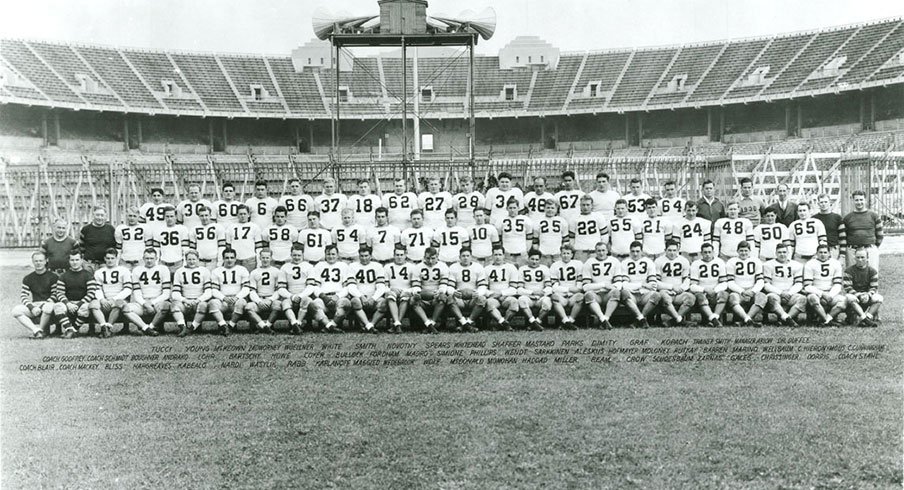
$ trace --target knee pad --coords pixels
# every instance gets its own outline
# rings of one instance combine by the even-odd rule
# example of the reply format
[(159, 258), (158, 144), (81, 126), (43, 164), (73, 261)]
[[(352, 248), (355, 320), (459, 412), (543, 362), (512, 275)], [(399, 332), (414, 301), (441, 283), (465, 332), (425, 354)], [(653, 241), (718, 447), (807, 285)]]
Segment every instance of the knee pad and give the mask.
[(353, 309), (355, 310), (359, 310), (363, 309), (363, 305), (361, 299), (359, 298), (354, 298), (350, 300), (350, 304)]
[(46, 302), (41, 306), (41, 313), (46, 314), (52, 314), (54, 310), (54, 303)]
[(699, 292), (695, 293), (694, 294), (695, 300), (697, 304), (701, 305), (708, 304), (708, 298), (707, 298), (705, 293)]
[(507, 297), (502, 301), (502, 305), (505, 309), (509, 310), (513, 310), (517, 308), (518, 304), (517, 300), (513, 297)]
[(780, 295), (773, 293), (769, 293), (766, 295), (766, 299), (767, 303), (771, 305), (780, 304), (781, 300), (781, 299)]
[(754, 304), (755, 305), (761, 308), (765, 307), (766, 301), (766, 295), (760, 292), (756, 293), (755, 293), (753, 300)]
[(540, 299), (539, 304), (541, 310), (550, 310), (552, 306), (552, 302), (550, 298), (548, 297), (544, 297)]
[(659, 292), (653, 292), (649, 297), (648, 301), (655, 304), (659, 304), (661, 300), (662, 296)]
[(483, 296), (476, 296), (473, 298), (474, 304), (475, 306), (484, 307), (487, 305), (487, 299)]
[(487, 300), (487, 307), (490, 309), (498, 309), (501, 305), (499, 300), (494, 298), (492, 298)]
[(101, 307), (101, 300), (97, 299), (93, 299), (89, 304), (89, 308), (92, 309), (100, 309)]
[(819, 305), (820, 301), (820, 297), (818, 295), (814, 294), (809, 294), (806, 299), (807, 303), (810, 305), (814, 306)]
[(246, 311), (255, 313), (258, 312), (259, 308), (257, 304), (253, 301), (249, 301), (246, 306), (245, 309)]
[(349, 299), (345, 298), (341, 298), (336, 301), (336, 306), (337, 310), (343, 310), (347, 309), (351, 307), (351, 303)]
[(600, 301), (600, 297), (594, 292), (587, 292), (583, 294), (583, 299), (585, 303), (589, 303), (598, 302)]
[(525, 296), (522, 296), (517, 299), (517, 303), (519, 308), (525, 309), (530, 307), (531, 301), (529, 297)]
[(31, 312), (27, 306), (20, 304), (19, 305), (15, 305), (12, 310), (12, 314), (14, 317), (18, 316), (29, 315), (32, 313)]
[(884, 298), (878, 293), (876, 293), (872, 296), (871, 300), (871, 304), (882, 303), (884, 302)]
[(727, 301), (729, 306), (733, 306), (737, 305), (741, 303), (741, 297), (739, 293), (738, 293), (733, 292), (728, 295), (728, 301)]
[(198, 302), (196, 307), (196, 311), (199, 313), (206, 313), (208, 310), (208, 304), (205, 300), (205, 302)]

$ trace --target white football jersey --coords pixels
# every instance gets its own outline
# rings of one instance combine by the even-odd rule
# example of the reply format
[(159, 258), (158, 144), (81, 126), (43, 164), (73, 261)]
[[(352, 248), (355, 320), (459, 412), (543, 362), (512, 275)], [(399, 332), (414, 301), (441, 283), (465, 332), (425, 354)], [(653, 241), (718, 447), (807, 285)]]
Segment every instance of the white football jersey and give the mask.
[(333, 243), (337, 244), (340, 259), (356, 259), (359, 251), (360, 245), (366, 243), (367, 236), (366, 228), (357, 224), (353, 224), (349, 226), (341, 225), (333, 229), (332, 234)]
[(271, 251), (273, 260), (279, 262), (288, 262), (291, 258), (291, 250), (294, 243), (298, 241), (299, 237), (299, 232), (297, 228), (288, 223), (281, 226), (274, 224), (269, 226), (263, 230), (262, 241), (266, 242), (268, 247)]
[(608, 240), (608, 225), (601, 215), (591, 213), (586, 215), (582, 214), (578, 214), (571, 222), (570, 230), (574, 237), (574, 249), (581, 251), (592, 251), (599, 242)]
[(320, 220), (322, 227), (331, 230), (341, 224), (341, 211), (347, 207), (348, 201), (347, 197), (343, 194), (339, 193), (334, 193), (330, 195), (323, 194), (317, 195), (314, 199), (315, 205), (322, 215)]
[(173, 282), (173, 293), (179, 292), (184, 298), (189, 300), (196, 299), (203, 295), (205, 291), (211, 287), (211, 279), (210, 270), (204, 267), (197, 267), (193, 268), (181, 267), (175, 272)]
[(750, 257), (744, 260), (739, 257), (733, 257), (727, 261), (726, 265), (728, 276), (728, 280), (746, 290), (752, 289), (758, 281), (764, 281), (763, 266), (760, 260), (754, 257)]
[(622, 264), (617, 258), (610, 256), (603, 260), (599, 260), (595, 256), (588, 259), (584, 264), (582, 275), (582, 280), (583, 284), (604, 284), (609, 287), (622, 280)]
[(219, 250), (225, 247), (226, 241), (226, 235), (222, 224), (212, 222), (205, 225), (199, 224), (190, 230), (190, 237), (189, 239), (190, 247), (195, 249), (198, 253), (200, 259), (207, 260), (217, 260), (219, 257)]
[(444, 226), (445, 222), (444, 214), (446, 209), (453, 207), (452, 197), (450, 193), (443, 191), (433, 193), (424, 191), (418, 195), (418, 205), (423, 212), (424, 220), (424, 226), (435, 228)]
[(512, 283), (518, 284), (519, 278), (519, 274), (517, 269), (512, 263), (506, 263), (501, 265), (495, 265), (491, 264), (484, 267), (484, 271), (489, 291), (494, 292), (500, 292), (510, 287)]
[(259, 198), (251, 196), (245, 203), (250, 212), (250, 221), (258, 225), (261, 230), (272, 224), (272, 212), (278, 203), (276, 199), (271, 197)]
[(218, 200), (213, 203), (212, 212), (212, 216), (214, 220), (222, 225), (227, 229), (233, 225), (238, 223), (238, 209), (242, 202), (236, 199), (230, 200)]
[(788, 291), (795, 283), (802, 284), (803, 280), (803, 269), (804, 265), (797, 261), (792, 260), (782, 263), (777, 260), (773, 259), (766, 262), (763, 267), (764, 278), (767, 283), (782, 291)]
[(111, 268), (105, 267), (98, 268), (94, 273), (94, 280), (98, 285), (102, 293), (104, 298), (110, 299), (121, 293), (126, 289), (132, 290), (132, 280), (130, 271), (126, 268), (122, 266), (115, 266)]
[(469, 193), (459, 193), (453, 196), (453, 208), (457, 210), (458, 214), (458, 224), (466, 229), (476, 224), (474, 217), (474, 209), (485, 207), (485, 200), (484, 195), (477, 191), (473, 191)]
[(433, 236), (433, 240), (438, 246), (438, 257), (440, 261), (448, 263), (457, 262), (462, 246), (468, 243), (470, 239), (468, 232), (462, 226), (455, 226), (453, 227), (442, 227), (436, 230)]
[(638, 221), (642, 238), (643, 248), (643, 252), (648, 255), (662, 255), (665, 251), (665, 245), (666, 235), (671, 234), (671, 221), (661, 216), (653, 217), (646, 216)]
[[(387, 261), (392, 259), (394, 253), (395, 245), (400, 242), (401, 236), (401, 231), (396, 227), (392, 225), (388, 225), (380, 227), (374, 227), (367, 230), (367, 235), (366, 239), (372, 249), (372, 256), (374, 260), (381, 261)], [(429, 244), (429, 235), (426, 242)]]
[(354, 262), (349, 265), (349, 271), (352, 277), (354, 277), (358, 289), (364, 297), (372, 298), (376, 291), (377, 285), (381, 284), (386, 285), (387, 281), (385, 275), (383, 266), (376, 262), (372, 261), (365, 265), (358, 262)]
[(550, 268), (550, 275), (551, 279), (555, 285), (564, 288), (579, 288), (582, 281), (582, 275), (584, 267), (584, 263), (574, 259), (567, 263), (560, 261), (554, 262)]
[(492, 256), (492, 244), (498, 242), (500, 238), (498, 229), (493, 225), (490, 224), (474, 225), (470, 230), (471, 246), (473, 257), (483, 260)]
[(574, 222), (574, 221), (580, 213), (580, 199), (584, 195), (583, 191), (576, 189), (572, 190), (563, 190), (556, 193), (555, 198), (559, 205), (559, 216), (563, 217), (570, 224)]
[(400, 229), (404, 229), (410, 227), (410, 215), (411, 211), (418, 208), (418, 196), (412, 192), (406, 192), (401, 194), (392, 193), (384, 194), (382, 198), (383, 206), (387, 208), (388, 212), (389, 224), (390, 224)]
[(716, 257), (709, 261), (705, 261), (701, 259), (695, 260), (691, 265), (691, 283), (699, 285), (705, 288), (711, 288), (716, 286), (727, 279), (727, 268), (725, 262), (721, 259)]
[(506, 204), (510, 198), (514, 197), (518, 203), (518, 210), (524, 208), (524, 197), (520, 188), (512, 188), (507, 191), (502, 191), (497, 187), (493, 187), (486, 192), (486, 204), (490, 209), (490, 223), (499, 227), (502, 219), (508, 215)]
[(148, 231), (148, 226), (143, 224), (132, 226), (123, 224), (116, 227), (114, 236), (117, 246), (121, 248), (120, 258), (125, 261), (138, 261), (142, 259), (143, 253), (146, 247), (146, 241), (150, 239), (151, 235)]
[(133, 301), (137, 291), (140, 291), (142, 298), (146, 301), (150, 301), (155, 299), (172, 289), (171, 274), (169, 268), (159, 264), (149, 269), (143, 265), (136, 266), (131, 272), (133, 283)]
[(172, 263), (183, 260), (183, 251), (189, 244), (189, 233), (186, 227), (182, 225), (176, 225), (169, 227), (164, 225), (158, 228), (154, 234), (154, 243), (158, 247), (160, 260), (165, 262)]
[(545, 217), (545, 212), (548, 200), (556, 201), (555, 196), (549, 192), (545, 192), (538, 194), (534, 191), (530, 191), (524, 195), (524, 206), (527, 211), (527, 215), (535, 226)]
[(759, 255), (760, 259), (765, 260), (773, 259), (776, 257), (775, 253), (777, 245), (790, 240), (790, 233), (787, 227), (781, 223), (775, 223), (771, 224), (759, 224), (754, 229), (754, 241), (759, 251)]
[(182, 224), (189, 229), (191, 229), (200, 224), (200, 220), (199, 216), (200, 210), (207, 206), (213, 213), (212, 203), (208, 200), (204, 199), (199, 199), (198, 201), (184, 200), (180, 202), (177, 208), (177, 214), (181, 219)]
[(312, 196), (304, 194), (300, 195), (284, 195), (279, 198), (278, 204), (286, 208), (287, 212), (287, 223), (293, 226), (298, 230), (307, 228), (308, 224), (307, 213), (315, 208)]
[(280, 268), (287, 292), (294, 295), (302, 293), (308, 285), (308, 280), (313, 272), (314, 266), (309, 262), (303, 261), (298, 264), (291, 262), (285, 264)]
[(542, 217), (534, 231), (538, 238), (539, 244), (539, 249), (542, 254), (548, 256), (555, 256), (559, 255), (563, 244), (569, 233), (569, 226), (567, 221), (563, 218), (559, 216)]
[(810, 260), (804, 265), (803, 280), (805, 286), (811, 284), (822, 291), (829, 292), (833, 286), (842, 284), (843, 270), (838, 260), (829, 258), (825, 263), (815, 258)]
[(379, 196), (375, 194), (362, 195), (357, 194), (352, 196), (348, 200), (348, 207), (354, 211), (355, 215), (355, 223), (366, 228), (376, 225), (375, 212), (377, 208), (382, 206), (382, 202)]
[(250, 287), (250, 273), (246, 268), (240, 265), (236, 265), (230, 268), (223, 266), (218, 267), (211, 273), (211, 287), (215, 290), (219, 290), (225, 297), (236, 297), (244, 287)]
[(260, 227), (256, 224), (251, 222), (245, 223), (238, 223), (233, 226), (227, 235), (227, 242), (234, 251), (235, 249), (238, 260), (246, 260), (256, 256), (256, 248), (262, 241), (262, 236)]
[(329, 230), (322, 228), (307, 228), (299, 232), (298, 242), (303, 245), (303, 260), (314, 263), (324, 260), (325, 256), (325, 248), (332, 243), (332, 238)]
[(500, 224), (500, 231), (502, 246), (505, 252), (511, 254), (521, 254), (526, 253), (528, 249), (527, 240), (533, 233), (532, 226), (529, 219), (523, 215), (518, 215), (514, 217), (507, 216), (501, 219)]
[(411, 227), (406, 229), (401, 232), (399, 241), (407, 247), (407, 259), (415, 263), (422, 261), (424, 256), (424, 252), (430, 245), (436, 230), (429, 227), (422, 226), (418, 228)]
[(684, 257), (679, 255), (674, 260), (670, 260), (665, 254), (656, 259), (655, 263), (657, 271), (659, 275), (660, 282), (671, 287), (680, 286), (686, 289), (689, 287), (690, 269), (690, 262)]
[(484, 267), (474, 261), (466, 267), (459, 263), (452, 264), (449, 268), (452, 282), (456, 290), (460, 291), (465, 289), (475, 291), (481, 286), (487, 287)]

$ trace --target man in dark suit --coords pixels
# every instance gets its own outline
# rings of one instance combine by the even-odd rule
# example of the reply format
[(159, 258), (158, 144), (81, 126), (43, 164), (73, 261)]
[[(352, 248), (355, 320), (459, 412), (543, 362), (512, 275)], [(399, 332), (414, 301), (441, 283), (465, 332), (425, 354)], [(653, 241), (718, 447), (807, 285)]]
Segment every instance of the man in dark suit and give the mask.
[(723, 204), (715, 195), (715, 186), (713, 180), (706, 180), (702, 185), (703, 194), (697, 203), (698, 210), (697, 215), (714, 223), (719, 219), (726, 217), (725, 208)]
[(777, 189), (778, 201), (770, 205), (766, 208), (767, 210), (771, 209), (775, 211), (776, 215), (776, 222), (789, 226), (793, 222), (798, 219), (797, 204), (789, 199), (789, 187), (785, 184), (780, 184)]

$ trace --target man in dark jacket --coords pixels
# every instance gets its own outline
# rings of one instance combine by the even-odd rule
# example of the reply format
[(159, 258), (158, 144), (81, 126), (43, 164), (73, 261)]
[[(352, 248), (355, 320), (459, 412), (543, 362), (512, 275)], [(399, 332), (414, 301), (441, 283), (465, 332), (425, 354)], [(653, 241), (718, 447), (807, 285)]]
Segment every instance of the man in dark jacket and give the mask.
[(776, 222), (784, 224), (786, 226), (790, 226), (794, 221), (798, 219), (797, 204), (789, 199), (789, 187), (785, 184), (779, 184), (777, 189), (778, 201), (769, 205), (766, 210), (773, 209), (776, 214)]
[(85, 264), (85, 268), (91, 271), (101, 266), (104, 262), (104, 254), (107, 249), (116, 247), (115, 233), (115, 229), (112, 225), (108, 223), (106, 210), (100, 206), (95, 206), (93, 212), (93, 221), (82, 227), (79, 240), (84, 256)]
[(703, 184), (703, 196), (697, 202), (698, 211), (697, 216), (708, 220), (714, 224), (718, 219), (726, 217), (725, 207), (721, 201), (715, 195), (715, 186), (713, 180), (706, 180)]

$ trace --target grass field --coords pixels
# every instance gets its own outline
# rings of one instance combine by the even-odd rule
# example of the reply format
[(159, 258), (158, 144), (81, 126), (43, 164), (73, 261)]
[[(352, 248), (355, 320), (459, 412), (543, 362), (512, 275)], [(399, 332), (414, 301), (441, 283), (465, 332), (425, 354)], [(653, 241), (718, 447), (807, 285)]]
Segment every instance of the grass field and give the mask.
[[(246, 335), (145, 338), (131, 337), (32, 340), (7, 316), (0, 331), (0, 428), (3, 488), (278, 487), (515, 488), (519, 487), (622, 488), (900, 488), (902, 483), (902, 415), (904, 367), (901, 312), (904, 304), (904, 256), (883, 257), (884, 324), (878, 329), (703, 329), (488, 333), (432, 336), (431, 341), (471, 339), (653, 339), (674, 338), (807, 336), (816, 344), (886, 344), (879, 359), (854, 360), (612, 364), (474, 366), (239, 369), (21, 372), (19, 366), (49, 355), (147, 353), (151, 346), (168, 346), (297, 342), (295, 338)], [(25, 269), (1, 268), (0, 303), (6, 313), (17, 300), (19, 280)], [(342, 336), (309, 336), (317, 341), (386, 341), (390, 338), (349, 334)], [(427, 337), (412, 334), (391, 339), (424, 342)]]

